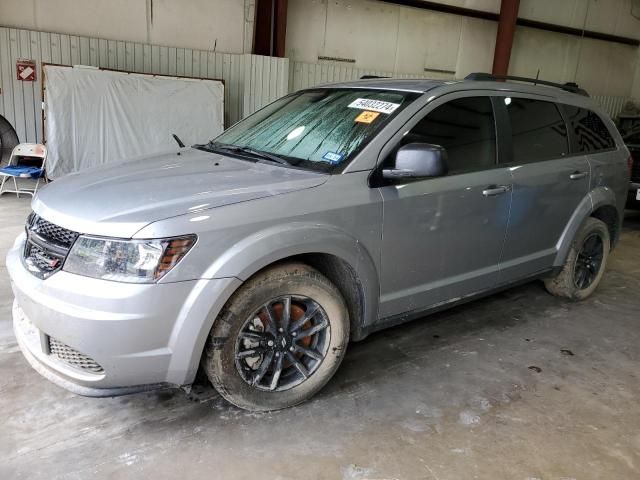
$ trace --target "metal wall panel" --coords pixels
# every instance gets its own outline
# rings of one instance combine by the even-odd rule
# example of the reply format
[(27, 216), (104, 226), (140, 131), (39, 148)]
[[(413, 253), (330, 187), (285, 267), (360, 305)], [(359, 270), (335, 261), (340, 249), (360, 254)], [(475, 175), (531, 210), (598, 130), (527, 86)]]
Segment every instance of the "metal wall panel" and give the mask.
[(592, 97), (609, 115), (609, 116), (615, 120), (618, 115), (622, 110), (624, 106), (627, 101), (632, 100), (631, 97), (621, 96), (594, 96)]
[(272, 57), (253, 55), (245, 55), (244, 72), (243, 78), (244, 84), (243, 117), (258, 110), (269, 103), (289, 93), (288, 75), (289, 67), (289, 60), (285, 58)]
[[(225, 126), (229, 126), (249, 114), (288, 92), (288, 59), (265, 57), (246, 54), (232, 54), (103, 39), (0, 27), (0, 113), (14, 126), (21, 142), (42, 141), (41, 105), (41, 63), (52, 63), (66, 65), (85, 65), (133, 72), (217, 79), (225, 80)], [(36, 60), (37, 82), (25, 82), (16, 80), (16, 62), (18, 58)]]

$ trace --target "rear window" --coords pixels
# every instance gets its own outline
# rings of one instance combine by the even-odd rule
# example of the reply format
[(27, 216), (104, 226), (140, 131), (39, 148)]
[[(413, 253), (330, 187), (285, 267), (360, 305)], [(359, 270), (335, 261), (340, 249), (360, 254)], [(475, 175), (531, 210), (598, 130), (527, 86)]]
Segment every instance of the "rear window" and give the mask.
[(527, 163), (548, 160), (562, 157), (568, 154), (569, 148), (567, 132), (565, 124), (556, 105), (551, 102), (522, 98), (506, 97), (505, 102), (511, 126), (513, 142), (513, 162), (518, 163)]
[(417, 97), (417, 93), (366, 89), (313, 89), (299, 92), (278, 100), (235, 125), (215, 139), (216, 143), (250, 148), (282, 157), (297, 166), (322, 171), (339, 171), (396, 115)]
[(597, 114), (586, 109), (568, 105), (564, 105), (563, 107), (567, 116), (573, 136), (573, 151), (577, 153), (592, 153), (609, 150), (615, 148), (615, 142), (609, 131), (604, 123)]

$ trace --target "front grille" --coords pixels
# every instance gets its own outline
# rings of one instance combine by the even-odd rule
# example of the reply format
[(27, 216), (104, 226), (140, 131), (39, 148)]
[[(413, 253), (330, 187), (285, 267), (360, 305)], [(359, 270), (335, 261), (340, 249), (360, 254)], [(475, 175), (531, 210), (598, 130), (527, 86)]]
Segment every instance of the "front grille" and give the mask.
[(99, 374), (104, 373), (104, 369), (94, 360), (90, 357), (81, 353), (61, 342), (49, 336), (49, 349), (50, 355), (53, 355), (64, 362), (74, 367), (94, 373)]
[(32, 212), (31, 223), (31, 230), (38, 233), (41, 236), (48, 240), (66, 247), (70, 248), (76, 239), (78, 235), (76, 232), (63, 228), (45, 220), (41, 217), (33, 213)]
[(58, 259), (47, 254), (45, 250), (34, 244), (29, 244), (26, 248), (26, 257), (40, 272), (53, 272), (56, 268)]
[(28, 218), (26, 228), (27, 239), (23, 253), (23, 257), (25, 264), (30, 272), (41, 278), (45, 278), (53, 274), (61, 268), (71, 247), (79, 234), (54, 224), (31, 212)]

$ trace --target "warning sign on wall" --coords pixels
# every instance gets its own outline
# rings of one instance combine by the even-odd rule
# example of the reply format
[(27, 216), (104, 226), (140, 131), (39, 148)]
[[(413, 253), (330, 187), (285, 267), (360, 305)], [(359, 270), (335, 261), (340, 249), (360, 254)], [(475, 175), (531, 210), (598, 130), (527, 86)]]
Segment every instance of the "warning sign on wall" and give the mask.
[(16, 63), (16, 68), (17, 80), (26, 81), (36, 81), (36, 66), (35, 61), (31, 60), (19, 59)]

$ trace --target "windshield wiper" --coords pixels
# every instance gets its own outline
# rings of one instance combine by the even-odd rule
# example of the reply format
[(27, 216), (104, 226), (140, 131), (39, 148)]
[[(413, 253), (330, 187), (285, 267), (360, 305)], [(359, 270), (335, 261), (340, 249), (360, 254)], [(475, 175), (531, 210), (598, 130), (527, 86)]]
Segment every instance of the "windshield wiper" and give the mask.
[(248, 154), (262, 159), (281, 164), (286, 165), (291, 165), (291, 163), (284, 159), (278, 156), (265, 152), (257, 150), (247, 147), (235, 147), (239, 152)]
[(249, 147), (221, 144), (213, 142), (209, 142), (206, 147), (213, 150), (228, 151), (228, 152), (244, 154), (254, 157), (280, 164), (287, 165), (291, 165), (291, 163), (281, 157), (265, 152), (253, 149)]

